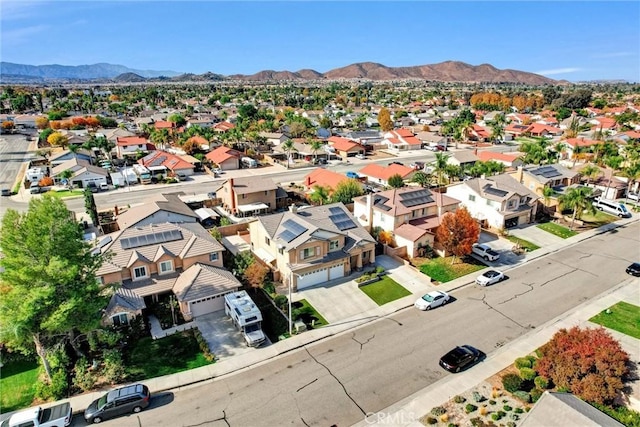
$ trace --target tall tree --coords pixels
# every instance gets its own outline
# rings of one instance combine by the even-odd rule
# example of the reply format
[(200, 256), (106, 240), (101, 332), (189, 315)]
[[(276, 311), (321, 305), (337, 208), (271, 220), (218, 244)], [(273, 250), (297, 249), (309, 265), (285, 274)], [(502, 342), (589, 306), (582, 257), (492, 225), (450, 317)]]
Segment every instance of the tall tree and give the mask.
[(624, 387), (623, 378), (628, 372), (627, 364), (629, 360), (629, 356), (621, 347), (620, 343), (616, 340), (603, 328), (585, 329), (576, 326), (568, 330), (562, 329), (557, 332), (550, 341), (541, 347), (542, 356), (535, 365), (535, 370), (542, 376), (552, 380), (557, 387), (569, 390), (574, 394), (587, 401), (602, 404), (611, 404)]
[(319, 140), (314, 139), (314, 140), (311, 141), (310, 146), (313, 156), (314, 154), (314, 158), (317, 162), (317, 152), (323, 148), (324, 144)]
[(542, 196), (544, 201), (544, 210), (548, 212), (550, 199), (556, 195), (556, 191), (551, 187), (546, 186), (542, 188), (541, 193)]
[(586, 186), (588, 187), (591, 181), (597, 179), (602, 173), (601, 169), (595, 165), (590, 163), (583, 168), (579, 171), (579, 174), (587, 178)]
[(399, 188), (404, 187), (404, 181), (401, 175), (397, 174), (395, 174), (388, 178), (388, 185), (393, 188)]
[(394, 126), (393, 127), (393, 122), (391, 118), (391, 114), (387, 108), (384, 107), (380, 109), (380, 110), (377, 117), (381, 130), (385, 132), (392, 130)]
[(437, 184), (439, 188), (442, 184), (443, 180), (443, 175), (445, 172), (448, 164), (448, 160), (449, 156), (447, 154), (440, 152), (436, 152), (435, 155), (434, 168), (434, 172), (436, 173), (438, 180)]
[(573, 211), (570, 225), (570, 229), (573, 230), (575, 219), (580, 219), (582, 212), (586, 211), (592, 213), (596, 212), (592, 204), (590, 198), (594, 189), (587, 187), (573, 187), (575, 188), (570, 188), (561, 196), (559, 198), (560, 203), (563, 208), (570, 209)]
[(95, 275), (103, 260), (102, 256), (93, 254), (91, 245), (83, 240), (83, 231), (61, 200), (45, 194), (42, 198), (31, 199), (28, 212), (21, 214), (9, 208), (2, 221), (0, 242), (4, 255), (0, 262), (4, 270), (0, 275), (0, 279), (3, 285), (0, 289), (0, 340), (9, 347), (22, 352), (36, 351), (50, 381), (51, 371), (47, 355), (46, 342), (60, 342), (61, 337), (75, 346), (75, 332), (87, 332), (99, 325), (101, 310), (107, 304)]
[(432, 181), (432, 175), (427, 173), (423, 171), (417, 171), (413, 176), (411, 179), (411, 182), (419, 184), (422, 187), (429, 187)]
[(291, 159), (291, 154), (298, 151), (293, 140), (289, 139), (288, 139), (282, 143), (281, 146), (282, 149), (286, 155), (286, 160), (287, 168), (289, 168), (289, 166)]
[(345, 204), (352, 203), (353, 198), (363, 195), (363, 190), (362, 186), (358, 180), (352, 179), (348, 179), (342, 181), (337, 184), (333, 194), (332, 193), (331, 202), (341, 202)]
[(437, 229), (435, 239), (444, 248), (447, 253), (453, 254), (452, 261), (452, 265), (457, 257), (461, 257), (470, 254), (472, 249), (472, 245), (477, 242), (480, 234), (480, 228), (478, 224), (465, 207), (460, 207), (454, 213), (448, 212), (442, 217), (440, 225)]
[(313, 188), (313, 192), (308, 196), (309, 200), (315, 205), (324, 205), (329, 201), (330, 197), (330, 191), (331, 191), (330, 187), (315, 185)]

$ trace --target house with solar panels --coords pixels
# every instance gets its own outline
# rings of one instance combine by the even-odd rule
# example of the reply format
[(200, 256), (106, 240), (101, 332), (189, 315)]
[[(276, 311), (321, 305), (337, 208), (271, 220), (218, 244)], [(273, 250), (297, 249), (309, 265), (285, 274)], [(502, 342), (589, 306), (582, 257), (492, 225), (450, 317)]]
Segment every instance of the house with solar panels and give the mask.
[(465, 206), (473, 217), (480, 222), (482, 227), (497, 230), (507, 229), (532, 222), (535, 218), (539, 196), (508, 174), (502, 174), (472, 179), (447, 187), (447, 195), (460, 200), (461, 205)]
[(542, 194), (542, 189), (546, 187), (553, 188), (557, 192), (562, 193), (564, 187), (568, 187), (580, 183), (580, 175), (578, 171), (569, 169), (559, 164), (550, 164), (548, 165), (530, 165), (518, 168), (516, 172), (512, 173), (512, 176), (530, 190), (537, 194)]
[(376, 227), (392, 233), (397, 248), (406, 248), (406, 256), (413, 258), (421, 256), (421, 248), (434, 247), (435, 233), (441, 218), (446, 212), (453, 212), (458, 208), (460, 201), (447, 195), (424, 188), (404, 187), (366, 195), (354, 199), (354, 217), (365, 229), (370, 230)]
[(251, 249), (256, 258), (273, 271), (275, 280), (279, 280), (287, 286), (290, 282), (294, 290), (299, 290), (330, 281), (342, 278), (375, 262), (375, 240), (354, 218), (342, 203), (309, 207), (299, 211), (294, 205), (289, 211), (259, 217), (249, 224), (251, 240)]
[(161, 295), (173, 294), (176, 298), (184, 318), (189, 320), (195, 317), (224, 309), (224, 295), (238, 290), (242, 286), (232, 273), (223, 268), (223, 246), (219, 243), (198, 223), (171, 223), (165, 222), (131, 226), (123, 230), (104, 236), (109, 238), (99, 249), (102, 254), (109, 254), (96, 274), (102, 285), (118, 284), (118, 291), (112, 296), (103, 320), (105, 324), (125, 324), (132, 318), (142, 313), (149, 304), (157, 301)]

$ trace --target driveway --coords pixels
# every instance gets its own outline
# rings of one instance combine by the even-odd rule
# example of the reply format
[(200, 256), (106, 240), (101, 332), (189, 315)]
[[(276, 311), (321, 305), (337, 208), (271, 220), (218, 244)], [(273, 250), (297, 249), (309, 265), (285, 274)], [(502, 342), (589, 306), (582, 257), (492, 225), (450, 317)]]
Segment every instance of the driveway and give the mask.
[(536, 224), (526, 224), (528, 225), (519, 226), (515, 228), (509, 229), (510, 235), (521, 238), (542, 247), (546, 247), (564, 242), (564, 239), (541, 229), (536, 226)]
[(376, 256), (376, 264), (384, 267), (387, 272), (388, 276), (412, 293), (417, 293), (421, 295), (436, 288), (431, 285), (430, 278), (413, 267), (404, 264), (386, 255)]
[(255, 348), (248, 347), (245, 343), (240, 332), (238, 331), (229, 317), (225, 315), (224, 310), (197, 317), (194, 321), (207, 343), (212, 353), (219, 359), (230, 357), (256, 350)]

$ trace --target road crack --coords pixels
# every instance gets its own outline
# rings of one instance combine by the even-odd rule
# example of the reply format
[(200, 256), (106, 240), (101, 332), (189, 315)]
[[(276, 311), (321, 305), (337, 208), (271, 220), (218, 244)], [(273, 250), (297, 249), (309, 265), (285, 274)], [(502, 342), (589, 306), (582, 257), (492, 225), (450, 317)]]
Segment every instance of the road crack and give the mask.
[(317, 378), (304, 385), (296, 390), (296, 392), (300, 392), (301, 390), (314, 383), (319, 380)]
[(223, 421), (228, 425), (226, 426), (230, 427), (230, 423), (227, 419), (226, 411), (224, 410), (221, 412), (223, 413), (223, 417), (215, 419), (207, 420), (197, 424), (186, 425), (183, 427), (196, 427), (205, 425), (219, 421)]
[(486, 301), (486, 294), (485, 294), (482, 299), (482, 303), (486, 305), (489, 309), (493, 310), (505, 318), (512, 322), (518, 326), (523, 329), (527, 329), (528, 328), (524, 326), (512, 318), (503, 313), (499, 310), (491, 305), (490, 303)]
[(531, 292), (533, 291), (533, 284), (531, 283), (525, 283), (523, 282), (522, 284), (529, 287), (529, 289), (521, 293), (517, 294), (516, 294), (510, 298), (507, 299), (499, 303), (499, 304), (503, 304), (511, 301), (521, 296)]
[(351, 339), (356, 342), (360, 345), (360, 351), (362, 351), (363, 346), (368, 343), (375, 338), (375, 334), (374, 334), (363, 342), (361, 342), (357, 339), (355, 337), (355, 333), (356, 332), (352, 333)]
[(338, 383), (342, 388), (345, 394), (352, 402), (361, 412), (366, 417), (367, 413), (355, 400), (349, 393), (344, 385), (341, 381), (326, 365), (321, 362), (313, 355), (311, 353), (308, 348), (305, 347), (305, 350), (312, 359), (326, 370)]

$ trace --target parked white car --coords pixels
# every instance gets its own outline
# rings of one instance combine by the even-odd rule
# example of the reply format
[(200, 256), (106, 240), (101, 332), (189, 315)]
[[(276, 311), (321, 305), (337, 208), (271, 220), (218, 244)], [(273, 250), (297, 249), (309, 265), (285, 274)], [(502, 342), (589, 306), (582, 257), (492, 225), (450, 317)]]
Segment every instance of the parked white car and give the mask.
[(472, 253), (488, 261), (495, 261), (499, 259), (500, 255), (490, 247), (488, 245), (476, 243), (472, 248)]
[(627, 193), (626, 197), (631, 200), (635, 200), (636, 202), (640, 201), (640, 194), (638, 193), (628, 192), (630, 193)]
[(489, 270), (484, 273), (476, 278), (476, 283), (481, 286), (488, 286), (492, 284), (497, 283), (505, 279), (504, 273), (496, 270)]
[(363, 160), (367, 159), (365, 158), (367, 157), (363, 154), (360, 154), (360, 153), (355, 155), (355, 158)]
[(414, 303), (414, 307), (415, 307), (423, 311), (432, 309), (439, 306), (444, 305), (450, 300), (450, 296), (446, 292), (438, 291), (431, 291), (420, 298)]

